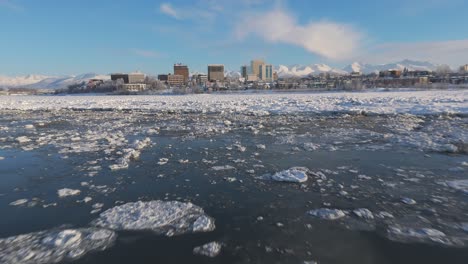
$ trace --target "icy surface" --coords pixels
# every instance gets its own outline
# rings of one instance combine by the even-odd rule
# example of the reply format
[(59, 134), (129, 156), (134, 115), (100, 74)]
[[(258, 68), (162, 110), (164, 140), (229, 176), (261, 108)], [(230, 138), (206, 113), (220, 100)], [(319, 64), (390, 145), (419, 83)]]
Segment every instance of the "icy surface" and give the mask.
[(101, 251), (113, 245), (117, 235), (112, 231), (106, 229), (90, 228), (84, 228), (82, 229), (61, 229), (44, 231), (0, 239), (0, 263), (5, 264), (44, 264), (75, 260), (93, 251)]
[(328, 220), (336, 220), (345, 217), (346, 215), (345, 211), (337, 209), (336, 209), (320, 208), (322, 209), (317, 209), (306, 212), (310, 215), (323, 219)]
[(109, 209), (100, 214), (99, 218), (92, 222), (93, 226), (103, 227), (115, 230), (150, 230), (159, 234), (164, 234), (168, 236), (185, 234), (186, 233), (207, 232), (215, 230), (214, 220), (205, 214), (203, 209), (191, 203), (185, 203), (174, 201), (157, 201), (143, 202), (139, 201), (134, 203), (129, 203)]
[(213, 258), (214, 257), (218, 256), (221, 251), (222, 245), (218, 242), (210, 242), (210, 243), (197, 247), (194, 248), (193, 251), (194, 254), (201, 255)]
[(216, 111), (234, 111), (257, 113), (263, 116), (265, 111), (278, 113), (297, 112), (368, 112), (381, 114), (386, 113), (468, 113), (468, 91), (464, 90), (452, 91), (442, 91), (385, 92), (348, 93), (288, 94), (281, 93), (272, 94), (191, 95), (181, 96), (128, 96), (124, 97), (114, 96), (101, 96), (97, 97), (81, 96), (66, 97), (44, 96), (26, 96), (22, 97), (8, 96), (0, 96), (0, 110), (40, 110), (81, 109), (127, 109), (204, 112), (211, 112), (216, 105)]

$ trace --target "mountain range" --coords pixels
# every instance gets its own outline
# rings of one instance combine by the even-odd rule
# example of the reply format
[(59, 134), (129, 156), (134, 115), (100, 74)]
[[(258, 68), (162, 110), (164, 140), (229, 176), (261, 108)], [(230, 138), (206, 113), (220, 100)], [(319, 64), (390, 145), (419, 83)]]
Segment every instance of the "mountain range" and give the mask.
[[(409, 70), (423, 70), (432, 71), (436, 69), (437, 65), (427, 62), (407, 60), (388, 64), (380, 64), (376, 65), (357, 62), (351, 64), (342, 69), (334, 68), (324, 64), (298, 65), (293, 65), (289, 66), (281, 65), (276, 66), (275, 69), (279, 77), (285, 78), (290, 77), (303, 77), (322, 73), (345, 74), (353, 72), (361, 72), (365, 74), (373, 73), (385, 70), (395, 69), (402, 70), (406, 68)], [(65, 88), (69, 85), (88, 81), (90, 79), (98, 79), (109, 80), (111, 75), (102, 75), (94, 73), (86, 73), (86, 74), (66, 76), (54, 76), (32, 75), (12, 77), (0, 75), (0, 88), (10, 88), (15, 87), (45, 89), (56, 89)], [(236, 71), (226, 71), (225, 76), (233, 78), (237, 78), (241, 76), (240, 72)]]

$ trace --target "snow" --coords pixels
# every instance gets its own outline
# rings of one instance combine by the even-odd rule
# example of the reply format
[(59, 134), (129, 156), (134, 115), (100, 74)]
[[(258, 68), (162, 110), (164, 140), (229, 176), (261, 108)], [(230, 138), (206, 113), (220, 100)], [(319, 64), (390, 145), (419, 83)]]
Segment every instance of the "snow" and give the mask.
[(218, 242), (210, 242), (210, 243), (197, 247), (196, 246), (193, 250), (193, 253), (199, 255), (210, 257), (212, 258), (218, 256), (221, 251), (222, 245)]
[(307, 214), (323, 219), (328, 220), (336, 220), (342, 218), (346, 216), (345, 211), (337, 209), (320, 208), (322, 209), (318, 209), (312, 210), (307, 212)]
[(68, 262), (82, 257), (90, 252), (97, 251), (102, 251), (113, 245), (117, 235), (112, 231), (104, 229), (90, 228), (84, 228), (80, 229), (61, 229), (44, 231), (21, 235), (0, 239), (0, 263), (5, 264), (43, 264)]
[(301, 112), (325, 113), (330, 112), (355, 113), (393, 114), (398, 113), (427, 114), (468, 114), (467, 90), (443, 91), (430, 90), (432, 91), (406, 91), (353, 93), (349, 92), (307, 93), (232, 94), (208, 94), (177, 96), (124, 96), (68, 96), (64, 97), (52, 96), (24, 96), (20, 97), (10, 96), (0, 97), (0, 110), (53, 110), (80, 109), (96, 110), (109, 109), (121, 110), (120, 109), (173, 112), (216, 113), (224, 112), (241, 113), (256, 115), (258, 113), (279, 113), (283, 114)]
[(107, 228), (117, 230), (150, 230), (156, 233), (168, 236), (179, 235), (187, 233), (207, 232), (215, 230), (214, 220), (205, 214), (203, 209), (191, 203), (186, 203), (175, 201), (155, 201), (145, 202), (137, 201), (139, 202), (129, 203), (111, 208), (100, 214), (99, 218), (91, 222), (94, 226)]
[(81, 192), (80, 190), (74, 189), (65, 188), (58, 190), (57, 193), (60, 198), (62, 198), (66, 197), (79, 195)]
[(281, 182), (302, 183), (307, 181), (308, 179), (308, 175), (306, 174), (310, 171), (306, 168), (302, 167), (294, 167), (292, 168), (278, 172), (272, 175), (267, 175), (261, 176), (261, 179)]

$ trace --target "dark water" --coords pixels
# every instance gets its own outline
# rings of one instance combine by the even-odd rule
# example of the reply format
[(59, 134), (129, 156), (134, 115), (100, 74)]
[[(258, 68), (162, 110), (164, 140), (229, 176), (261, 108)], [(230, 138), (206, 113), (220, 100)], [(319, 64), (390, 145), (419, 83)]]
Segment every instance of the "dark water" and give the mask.
[[(464, 118), (416, 117), (422, 120), (415, 127), (413, 117), (351, 116), (275, 116), (271, 117), (171, 115), (139, 113), (25, 113), (8, 112), (1, 116), (0, 131), (0, 159), (0, 238), (68, 225), (72, 227), (86, 227), (99, 214), (91, 214), (93, 203), (104, 203), (103, 210), (125, 202), (160, 200), (189, 201), (203, 208), (207, 214), (216, 219), (216, 230), (210, 233), (190, 234), (168, 238), (147, 232), (119, 232), (116, 245), (104, 251), (89, 254), (73, 263), (300, 263), (313, 260), (323, 263), (468, 263), (468, 247), (452, 247), (429, 243), (407, 243), (392, 241), (386, 237), (386, 227), (393, 222), (377, 221), (371, 223), (355, 217), (337, 221), (320, 220), (307, 215), (308, 210), (326, 207), (348, 210), (367, 207), (371, 212), (387, 211), (395, 216), (394, 222), (401, 225), (410, 224), (429, 226), (464, 239), (468, 234), (462, 230), (456, 230), (452, 225), (468, 222), (468, 195), (445, 186), (439, 181), (467, 179), (466, 170), (461, 164), (468, 160), (463, 150), (466, 135), (456, 132), (465, 130), (467, 123)], [(104, 151), (110, 148), (104, 139), (85, 140), (86, 130), (112, 134), (120, 132), (129, 142), (149, 137), (154, 145), (142, 150), (140, 158), (131, 162), (128, 169), (113, 171), (109, 169), (126, 145), (118, 146), (110, 155)], [(295, 166), (303, 166), (326, 175), (327, 179), (319, 183), (315, 177), (302, 184), (272, 182), (256, 178), (267, 173), (274, 173)], [(212, 241), (223, 242), (222, 254), (212, 259), (193, 255), (192, 248)], [(418, 133), (420, 138), (429, 137), (434, 144), (445, 144), (447, 139), (459, 148), (459, 152), (449, 153), (430, 148), (427, 139), (419, 147), (411, 136)], [(73, 145), (85, 145), (95, 140), (102, 147), (89, 151), (63, 151)], [(63, 188), (80, 189), (80, 196), (59, 198), (56, 191)], [(11, 202), (24, 198), (36, 203), (22, 206), (9, 206)], [(14, 140), (21, 135), (27, 135), (33, 142), (19, 144)], [(400, 202), (402, 197), (409, 197), (417, 201), (416, 205), (406, 205)], [(236, 169), (215, 171), (211, 167), (229, 165)], [(89, 177), (90, 167), (101, 166), (95, 176)], [(170, 159), (166, 165), (157, 165), (160, 158)], [(87, 196), (92, 197), (91, 203), (77, 202)], [(433, 202), (433, 197), (444, 197), (442, 204)], [(43, 145), (38, 144), (38, 137), (48, 137)], [(34, 124), (35, 130), (23, 128), (27, 124)], [(88, 185), (105, 186), (97, 191)], [(158, 133), (149, 133), (147, 128), (156, 128)], [(227, 126), (222, 122), (230, 118), (232, 125)], [(370, 176), (367, 180), (360, 179), (358, 175)], [(243, 153), (236, 145), (240, 145), (246, 149)], [(81, 140), (70, 140), (80, 134)], [(310, 150), (310, 141), (317, 146)], [(265, 149), (257, 148), (259, 144), (265, 145)]]

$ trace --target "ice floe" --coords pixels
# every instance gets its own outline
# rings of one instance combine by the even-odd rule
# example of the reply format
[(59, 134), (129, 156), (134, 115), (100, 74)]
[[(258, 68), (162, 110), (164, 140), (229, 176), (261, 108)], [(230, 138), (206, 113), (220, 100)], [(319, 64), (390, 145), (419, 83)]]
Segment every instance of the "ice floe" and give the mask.
[(446, 185), (451, 188), (462, 192), (468, 195), (468, 180), (451, 180), (453, 181), (448, 181), (447, 180)]
[(308, 211), (307, 214), (312, 216), (327, 220), (336, 220), (345, 217), (346, 215), (345, 211), (339, 209), (335, 209), (321, 208), (322, 209), (317, 209)]
[(222, 247), (222, 245), (218, 242), (211, 242), (204, 245), (197, 247), (194, 248), (193, 251), (194, 254), (199, 255), (210, 257), (212, 258), (217, 256), (220, 254)]
[(373, 213), (369, 210), (365, 208), (359, 208), (361, 209), (357, 209), (353, 210), (353, 213), (357, 216), (364, 219), (369, 220), (373, 220), (374, 218), (374, 217)]
[(387, 230), (387, 236), (390, 240), (398, 242), (407, 243), (425, 243), (442, 245), (449, 246), (464, 246), (464, 242), (462, 240), (452, 237), (448, 236), (443, 232), (436, 229), (431, 228), (419, 227), (416, 228), (400, 226), (390, 226)]
[(215, 230), (214, 219), (206, 215), (202, 208), (190, 203), (186, 203), (175, 201), (155, 201), (145, 202), (137, 201), (139, 202), (129, 203), (111, 208), (100, 214), (99, 218), (91, 222), (94, 226), (107, 228), (117, 230), (149, 230), (159, 234), (163, 234), (168, 236), (185, 234), (186, 233), (207, 232)]
[(63, 189), (58, 190), (57, 193), (60, 198), (62, 198), (66, 197), (79, 195), (81, 192), (80, 190), (76, 189), (63, 188)]
[(102, 251), (112, 246), (117, 236), (113, 231), (105, 229), (93, 228), (83, 228), (81, 229), (60, 229), (44, 231), (21, 235), (0, 239), (0, 263), (5, 264), (43, 264), (67, 262), (80, 258), (93, 251)]
[(272, 175), (271, 174), (267, 174), (260, 177), (261, 179), (281, 182), (302, 183), (307, 181), (308, 177), (309, 169), (308, 169), (304, 167), (295, 167), (279, 172), (278, 172)]
[(15, 201), (14, 201), (9, 204), (9, 205), (14, 206), (19, 206), (27, 204), (29, 200), (27, 199), (20, 199)]

